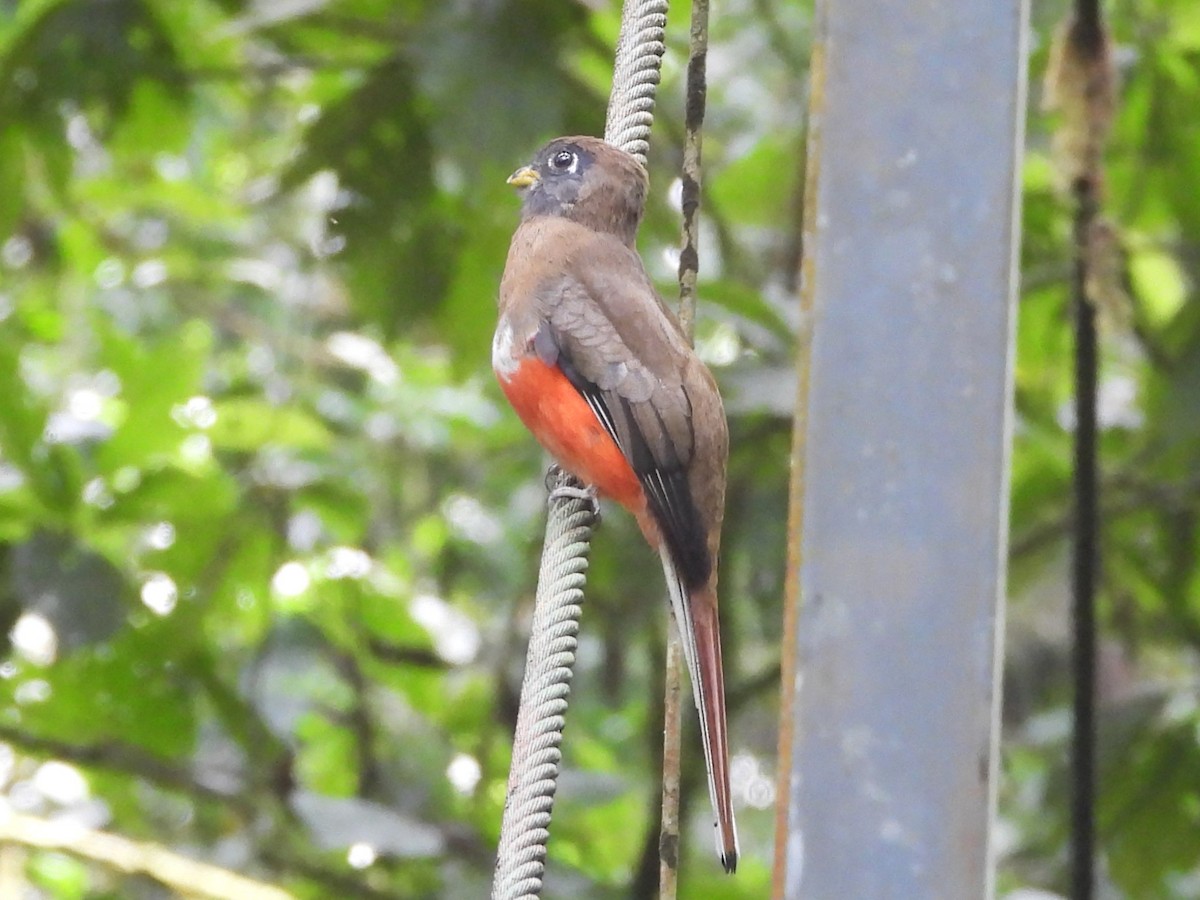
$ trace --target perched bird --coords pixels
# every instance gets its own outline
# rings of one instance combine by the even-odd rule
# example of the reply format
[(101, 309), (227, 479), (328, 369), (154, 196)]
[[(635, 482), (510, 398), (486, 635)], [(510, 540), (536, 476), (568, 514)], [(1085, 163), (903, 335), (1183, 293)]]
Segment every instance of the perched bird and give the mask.
[(632, 512), (648, 542), (660, 555), (697, 705), (721, 862), (728, 873), (735, 869), (738, 849), (729, 778), (728, 743), (717, 602), (717, 561), (724, 508), (728, 435), (722, 403), (713, 377), (694, 352), (654, 288), (634, 245), (649, 185), (644, 167), (628, 154), (594, 137), (566, 137), (553, 140), (507, 180), (523, 193), (521, 222), (513, 237), (499, 293), (499, 319), (493, 343), (493, 367), (504, 393), (525, 425), (563, 468)]

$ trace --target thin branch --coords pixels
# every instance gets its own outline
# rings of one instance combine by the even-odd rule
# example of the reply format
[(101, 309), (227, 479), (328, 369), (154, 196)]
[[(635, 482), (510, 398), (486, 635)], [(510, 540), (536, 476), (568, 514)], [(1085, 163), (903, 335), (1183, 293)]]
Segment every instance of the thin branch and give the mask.
[(184, 70), (184, 74), (188, 83), (237, 82), (274, 82), (299, 72), (307, 73), (318, 72), (334, 72), (346, 74), (368, 71), (379, 64), (380, 58), (344, 59), (325, 58), (316, 56), (288, 56), (233, 66), (198, 66)]
[[(679, 320), (682, 331), (690, 342), (694, 341), (696, 298), (699, 264), (698, 248), (702, 177), (702, 136), (707, 90), (706, 78), (709, 6), (708, 0), (692, 0), (688, 66), (686, 78), (682, 180), (682, 242), (678, 272), (679, 288)], [(664, 684), (664, 725), (661, 820), (658, 847), (660, 900), (674, 900), (677, 894), (680, 840), (682, 709), (680, 700), (683, 663), (682, 624), (672, 618), (668, 628)]]
[(0, 844), (13, 844), (62, 852), (132, 875), (145, 875), (184, 896), (207, 898), (211, 900), (295, 900), (294, 895), (276, 886), (259, 882), (219, 867), (182, 856), (153, 843), (136, 841), (118, 835), (10, 811), (0, 817)]
[(731, 716), (759, 699), (764, 692), (773, 689), (777, 689), (781, 675), (781, 664), (777, 661), (763, 667), (759, 673), (746, 678), (735, 684), (731, 684), (727, 692), (727, 706)]
[(293, 851), (281, 851), (267, 845), (260, 853), (260, 857), (264, 862), (278, 870), (289, 872), (319, 884), (329, 892), (323, 896), (353, 898), (357, 900), (404, 900), (412, 894), (384, 890), (370, 886), (365, 880), (347, 873), (335, 871), (317, 864)]
[(659, 877), (659, 897), (663, 900), (673, 900), (677, 894), (677, 889), (680, 843), (680, 777), (682, 750), (682, 721), (681, 692), (682, 646), (676, 625), (672, 619), (669, 626), (666, 653), (664, 699), (663, 771), (661, 797), (661, 813), (658, 843)]
[(357, 796), (370, 797), (382, 782), (381, 766), (374, 752), (376, 731), (368, 700), (369, 685), (357, 659), (352, 655), (331, 647), (332, 662), (353, 692), (352, 707), (341, 716), (345, 725), (354, 736), (357, 762)]
[(148, 753), (135, 746), (114, 742), (80, 744), (34, 735), (8, 725), (0, 724), (0, 740), (18, 747), (23, 752), (34, 756), (49, 757), (89, 767), (98, 768), (143, 779), (166, 789), (179, 792), (201, 800), (219, 803), (233, 809), (242, 819), (252, 820), (256, 813), (256, 805), (239, 794), (210, 786), (187, 768)]
[[(762, 278), (760, 267), (738, 241), (734, 229), (725, 216), (720, 206), (715, 201), (708, 186), (702, 182), (699, 187), (699, 197), (705, 212), (705, 218), (712, 228), (720, 258), (727, 277), (732, 281), (757, 287)], [(667, 111), (659, 111), (656, 124), (672, 145), (683, 145), (685, 141), (684, 128)]]
[[(147, 753), (139, 748), (120, 743), (78, 744), (33, 735), (7, 725), (0, 725), (0, 739), (29, 755), (54, 758), (86, 767), (102, 769), (153, 783), (165, 789), (179, 792), (199, 801), (215, 803), (230, 811), (248, 828), (267, 812), (278, 821), (291, 817), (271, 793), (232, 793), (209, 786), (187, 769)], [(302, 877), (322, 886), (330, 896), (356, 897), (365, 900), (398, 900), (399, 894), (372, 888), (354, 875), (328, 868), (312, 861), (310, 848), (299, 850), (290, 847), (286, 834), (273, 827), (261, 840), (259, 858), (278, 873)], [(445, 834), (448, 845), (476, 859), (482, 858), (478, 840), (467, 840), (460, 832), (447, 828)]]
[(448, 670), (451, 666), (431, 649), (394, 644), (374, 636), (367, 636), (365, 642), (367, 651), (379, 662), (436, 670)]
[(808, 46), (797, 41), (790, 35), (777, 15), (777, 4), (772, 0), (753, 0), (756, 14), (765, 29), (771, 49), (796, 76), (808, 70), (809, 60), (801, 48)]
[[(1147, 511), (1187, 511), (1200, 501), (1200, 477), (1175, 483), (1133, 482), (1127, 475), (1117, 474), (1105, 480), (1101, 487), (1101, 493), (1107, 496), (1100, 508), (1100, 518), (1108, 523), (1125, 516)], [(1074, 527), (1074, 516), (1068, 509), (1056, 517), (1031, 526), (1013, 540), (1010, 546), (1009, 559), (1014, 561), (1036, 554), (1069, 534)], [(1116, 497), (1109, 496), (1114, 492), (1118, 492)]]

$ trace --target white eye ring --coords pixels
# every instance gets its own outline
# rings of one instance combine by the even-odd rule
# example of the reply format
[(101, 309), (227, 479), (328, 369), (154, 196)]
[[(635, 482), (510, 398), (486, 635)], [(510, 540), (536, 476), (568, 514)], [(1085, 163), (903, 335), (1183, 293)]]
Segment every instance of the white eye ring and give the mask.
[(555, 172), (571, 174), (575, 174), (578, 168), (579, 161), (579, 157), (577, 153), (565, 149), (557, 152), (549, 160), (550, 166)]

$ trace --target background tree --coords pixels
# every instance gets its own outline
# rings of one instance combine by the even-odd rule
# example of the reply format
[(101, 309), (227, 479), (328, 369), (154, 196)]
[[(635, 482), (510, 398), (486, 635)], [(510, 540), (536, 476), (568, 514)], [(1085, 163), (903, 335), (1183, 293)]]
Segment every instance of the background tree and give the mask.
[[(10, 808), (178, 850), (306, 896), (461, 897), (485, 893), (499, 820), (543, 508), (542, 457), (501, 401), (488, 370), (495, 291), (518, 206), (503, 178), (549, 136), (601, 130), (618, 14), (612, 3), (352, 1), (283, 4), (214, 0), (0, 1), (0, 617), (7, 646), (0, 668), (0, 786)], [(1104, 548), (1100, 836), (1110, 878), (1123, 897), (1200, 897), (1200, 806), (1196, 655), (1200, 645), (1200, 304), (1200, 10), (1188, 0), (1117, 1), (1111, 11), (1122, 84), (1107, 169), (1101, 405)], [(681, 896), (758, 897), (766, 892), (772, 816), (777, 671), (802, 179), (809, 7), (777, 0), (730, 0), (713, 11), (698, 348), (718, 373), (730, 413), (733, 450), (723, 577), (734, 748), (745, 857), (736, 880), (712, 879), (700, 760), (685, 762), (694, 815)], [(1049, 146), (1054, 119), (1033, 112), (1028, 134), (1013, 486), (1011, 596), (1001, 816), (1001, 887), (1064, 887), (1066, 682), (1070, 213)], [(595, 544), (562, 788), (556, 810), (548, 896), (647, 896), (652, 889), (664, 603), (654, 560), (629, 522), (611, 511)], [(651, 162), (653, 195), (641, 249), (666, 294), (673, 292), (686, 7), (674, 9)], [(9, 841), (0, 852), (0, 878), (26, 878), (48, 898), (159, 896), (145, 876)], [(1063, 4), (1035, 9), (1034, 93)]]

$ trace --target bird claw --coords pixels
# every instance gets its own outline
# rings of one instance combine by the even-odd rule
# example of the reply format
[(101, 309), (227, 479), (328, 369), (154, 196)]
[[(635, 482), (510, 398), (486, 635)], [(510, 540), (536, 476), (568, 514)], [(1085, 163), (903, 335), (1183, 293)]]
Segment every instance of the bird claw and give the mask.
[(552, 465), (547, 473), (545, 481), (546, 487), (549, 493), (548, 502), (563, 499), (576, 499), (586, 501), (589, 505), (593, 516), (598, 524), (600, 517), (600, 507), (597, 490), (594, 485), (580, 487), (572, 475), (566, 472), (559, 465)]

